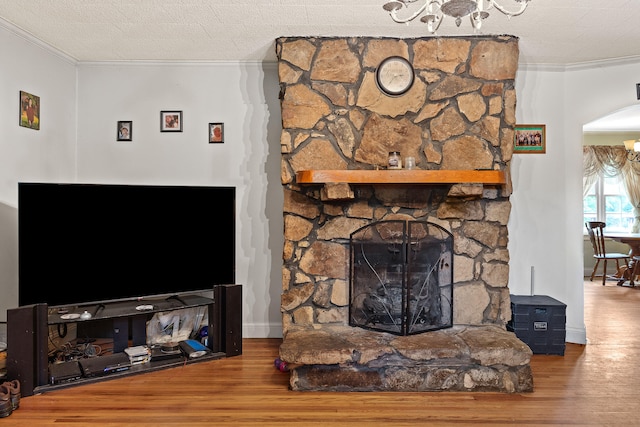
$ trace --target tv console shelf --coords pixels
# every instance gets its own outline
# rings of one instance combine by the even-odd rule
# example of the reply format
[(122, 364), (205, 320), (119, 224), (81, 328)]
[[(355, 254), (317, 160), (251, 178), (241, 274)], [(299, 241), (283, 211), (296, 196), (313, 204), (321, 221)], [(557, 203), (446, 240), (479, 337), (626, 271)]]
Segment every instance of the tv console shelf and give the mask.
[[(242, 353), (242, 285), (217, 285), (212, 288), (212, 297), (197, 295), (178, 295), (171, 297), (79, 305), (61, 312), (56, 307), (50, 308), (45, 304), (29, 305), (7, 310), (7, 377), (21, 381), (21, 395), (26, 396), (72, 386), (106, 380), (194, 363), (238, 355)], [(109, 329), (110, 337), (95, 336), (91, 338), (113, 340), (113, 353), (123, 352), (127, 347), (147, 344), (147, 323), (155, 313), (165, 312), (206, 306), (208, 334), (207, 354), (193, 358), (182, 355), (172, 358), (160, 359), (133, 365), (124, 370), (115, 370), (107, 375), (75, 378), (61, 382), (52, 382), (49, 370), (51, 364), (49, 358), (49, 334), (75, 323), (78, 329), (82, 327), (90, 328), (98, 326), (97, 330)], [(77, 317), (86, 311), (90, 314), (90, 318)]]
[[(68, 311), (60, 312), (55, 309), (51, 309), (48, 315), (48, 322), (50, 325), (81, 322), (86, 322), (104, 319), (110, 319), (124, 317), (138, 316), (153, 313), (180, 309), (191, 308), (213, 304), (214, 301), (210, 298), (204, 297), (197, 295), (186, 295), (157, 299), (143, 299), (135, 301), (130, 301), (103, 303), (84, 305), (79, 305)], [(81, 316), (85, 311), (92, 315), (89, 319), (83, 319)], [(137, 309), (144, 306), (150, 306), (153, 308), (147, 309)], [(74, 318), (64, 317), (69, 315), (78, 316)]]

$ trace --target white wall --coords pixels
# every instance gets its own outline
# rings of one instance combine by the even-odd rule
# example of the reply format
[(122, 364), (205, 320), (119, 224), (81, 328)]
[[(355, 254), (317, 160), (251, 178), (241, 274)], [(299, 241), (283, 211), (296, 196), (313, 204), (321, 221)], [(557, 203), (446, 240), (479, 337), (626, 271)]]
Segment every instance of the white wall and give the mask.
[[(280, 181), (280, 134), (281, 126), (277, 65), (225, 63), (209, 64), (100, 64), (79, 64), (78, 71), (78, 181), (82, 182), (224, 186), (235, 186), (237, 190), (236, 282), (243, 285), (244, 310), (244, 337), (282, 336), (280, 309), (282, 242), (282, 187)], [(160, 110), (181, 110), (183, 114), (183, 133), (160, 132)], [(116, 142), (116, 125), (119, 120), (133, 120), (132, 142)], [(208, 123), (223, 122), (225, 143), (221, 144), (208, 144)]]
[(581, 200), (581, 189), (575, 185), (581, 184), (582, 167), (581, 144), (578, 156), (567, 156), (568, 145), (564, 135), (565, 117), (563, 95), (565, 88), (566, 72), (557, 69), (545, 70), (534, 70), (522, 67), (517, 75), (517, 123), (522, 124), (546, 124), (546, 154), (514, 154), (511, 167), (513, 184), (512, 209), (509, 223), (510, 277), (510, 292), (516, 295), (548, 295), (567, 304), (567, 339), (571, 342), (585, 343), (585, 335), (582, 284), (582, 234), (579, 239), (570, 237), (571, 227), (566, 227), (573, 222), (582, 223), (581, 209), (577, 216), (567, 203), (570, 191), (578, 191)]
[(513, 206), (509, 224), (510, 240), (510, 289), (513, 294), (529, 295), (531, 288), (531, 266), (534, 267), (533, 282), (535, 294), (551, 296), (567, 304), (567, 341), (585, 344), (588, 335), (584, 325), (584, 301), (583, 296), (584, 248), (582, 204), (582, 164), (583, 124), (622, 108), (637, 103), (635, 85), (640, 79), (640, 61), (631, 61), (611, 61), (559, 69), (539, 67), (521, 67), (516, 80), (518, 97), (517, 118), (518, 123), (545, 123), (547, 131), (547, 153), (543, 155), (515, 155), (512, 164), (514, 191), (511, 201)]
[[(219, 63), (213, 64), (79, 64), (28, 37), (4, 21), (0, 21), (0, 97), (0, 235), (0, 322), (6, 321), (6, 309), (17, 306), (17, 183), (22, 181), (139, 183), (214, 185), (237, 186), (236, 282), (243, 285), (244, 337), (280, 336), (282, 331), (280, 310), (282, 242), (282, 187), (280, 181), (280, 135), (281, 125), (276, 64)], [(20, 89), (41, 96), (41, 129), (37, 131), (18, 126)], [(183, 133), (160, 133), (160, 110), (183, 110)], [(209, 122), (223, 122), (225, 126), (225, 144), (208, 144), (207, 131)], [(115, 142), (117, 120), (133, 120), (133, 142)], [(0, 325), (0, 341), (6, 340), (4, 325)], [(56, 283), (47, 283), (42, 286), (63, 286)]]
[[(6, 319), (6, 309), (17, 305), (17, 182), (25, 180), (213, 185), (236, 185), (238, 194), (237, 281), (244, 286), (244, 336), (249, 337), (281, 336), (280, 313), (282, 238), (282, 188), (280, 182), (280, 113), (276, 64), (215, 63), (211, 64), (109, 63), (77, 64), (62, 55), (51, 52), (0, 22), (0, 121), (0, 248), (0, 322)], [(567, 338), (569, 342), (586, 343), (583, 303), (582, 163), (582, 124), (634, 103), (640, 64), (620, 61), (566, 68), (522, 67), (517, 76), (517, 121), (521, 124), (547, 124), (547, 154), (514, 155), (512, 167), (514, 189), (510, 222), (510, 289), (513, 294), (529, 295), (533, 284), (534, 293), (551, 296), (567, 304)], [(18, 126), (18, 91), (25, 90), (42, 97), (42, 126), (39, 132)], [(183, 133), (160, 133), (160, 110), (183, 110), (184, 129)], [(207, 144), (207, 123), (225, 122), (225, 144)], [(133, 142), (127, 143), (115, 141), (117, 120), (133, 120)]]
[[(6, 309), (15, 307), (18, 301), (17, 232), (17, 182), (43, 180), (73, 180), (75, 167), (76, 97), (76, 72), (75, 63), (63, 55), (55, 53), (21, 34), (8, 24), (0, 22), (0, 112), (0, 322), (6, 322)], [(40, 97), (41, 105), (41, 125), (39, 131), (19, 126), (19, 91), (25, 91)], [(0, 341), (6, 341), (5, 328), (0, 326)], [(60, 286), (55, 283), (47, 283), (42, 286)]]

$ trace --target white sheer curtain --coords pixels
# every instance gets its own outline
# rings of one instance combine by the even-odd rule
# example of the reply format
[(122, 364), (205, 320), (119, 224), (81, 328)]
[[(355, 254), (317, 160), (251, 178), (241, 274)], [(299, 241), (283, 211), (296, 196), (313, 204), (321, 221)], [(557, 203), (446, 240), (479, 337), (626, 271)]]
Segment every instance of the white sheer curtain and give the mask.
[(599, 177), (612, 177), (620, 175), (624, 184), (625, 189), (630, 202), (634, 208), (634, 223), (632, 229), (634, 233), (640, 232), (640, 162), (636, 162), (628, 161), (626, 157), (626, 149), (622, 146), (583, 146), (583, 197), (586, 195), (597, 179)]

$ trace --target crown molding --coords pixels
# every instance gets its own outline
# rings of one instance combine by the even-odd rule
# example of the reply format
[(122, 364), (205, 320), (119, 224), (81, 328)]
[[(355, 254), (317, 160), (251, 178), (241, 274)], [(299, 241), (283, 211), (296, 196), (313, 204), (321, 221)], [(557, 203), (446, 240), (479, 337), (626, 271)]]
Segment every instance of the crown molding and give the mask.
[(10, 32), (16, 36), (41, 49), (46, 51), (46, 52), (58, 57), (65, 61), (75, 65), (78, 61), (64, 52), (41, 40), (11, 23), (0, 17), (0, 28), (3, 28)]

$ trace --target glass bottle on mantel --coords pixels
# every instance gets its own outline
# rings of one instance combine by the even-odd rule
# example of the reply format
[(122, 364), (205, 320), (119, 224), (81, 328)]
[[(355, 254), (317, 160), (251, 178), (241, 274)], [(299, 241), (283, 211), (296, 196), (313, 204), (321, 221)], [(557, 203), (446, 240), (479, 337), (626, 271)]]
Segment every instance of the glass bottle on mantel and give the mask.
[(393, 152), (389, 152), (388, 159), (388, 169), (402, 169), (402, 162), (401, 158), (400, 153), (399, 151), (391, 151)]

